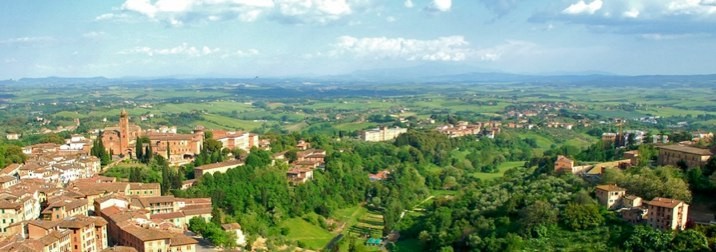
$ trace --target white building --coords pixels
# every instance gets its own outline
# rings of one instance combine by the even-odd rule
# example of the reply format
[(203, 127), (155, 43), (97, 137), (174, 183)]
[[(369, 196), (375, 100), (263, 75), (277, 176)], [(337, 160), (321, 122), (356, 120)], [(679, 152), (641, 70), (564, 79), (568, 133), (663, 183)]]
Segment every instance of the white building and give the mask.
[(395, 139), (401, 134), (407, 132), (407, 129), (398, 127), (393, 128), (383, 127), (374, 129), (368, 130), (361, 132), (360, 139), (364, 141), (375, 142), (386, 141)]

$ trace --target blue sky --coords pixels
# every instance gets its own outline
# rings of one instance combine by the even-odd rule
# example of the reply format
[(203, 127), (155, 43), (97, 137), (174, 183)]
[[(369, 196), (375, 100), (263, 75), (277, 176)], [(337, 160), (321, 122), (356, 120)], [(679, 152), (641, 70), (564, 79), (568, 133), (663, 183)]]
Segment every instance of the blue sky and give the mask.
[(340, 74), (369, 69), (436, 66), (520, 73), (553, 73), (598, 71), (632, 75), (643, 74), (695, 74), (716, 72), (716, 0), (411, 0), (92, 0), (61, 1), (57, 0), (0, 0), (0, 79), (28, 77), (63, 76), (70, 77), (103, 76), (109, 77), (190, 75), (195, 76), (307, 76)]

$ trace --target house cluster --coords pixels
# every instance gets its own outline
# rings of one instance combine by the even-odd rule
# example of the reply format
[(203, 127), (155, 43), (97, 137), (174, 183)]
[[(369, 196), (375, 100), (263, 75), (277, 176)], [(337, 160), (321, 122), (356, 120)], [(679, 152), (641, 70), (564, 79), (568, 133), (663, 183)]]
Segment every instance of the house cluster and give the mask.
[[(316, 169), (322, 168), (325, 164), (326, 150), (311, 148), (311, 143), (301, 140), (297, 143), (296, 148), (298, 149), (295, 160), (289, 164), (289, 168), (287, 172), (287, 178), (291, 184), (300, 184), (312, 179), (315, 168)], [(278, 161), (289, 162), (286, 158), (286, 152), (282, 152), (274, 155), (273, 157), (274, 161)]]
[(0, 180), (5, 181), (11, 178), (20, 179), (38, 179), (50, 184), (63, 185), (77, 179), (90, 177), (98, 173), (101, 168), (100, 160), (97, 158), (88, 154), (84, 149), (78, 150), (66, 149), (61, 145), (50, 143), (27, 146), (23, 148), (23, 153), (29, 157), (24, 164), (11, 164), (0, 170)]
[[(177, 198), (173, 196), (161, 196), (159, 183), (141, 183), (119, 182), (114, 178), (98, 176), (76, 179), (64, 185), (36, 178), (18, 179), (17, 175), (2, 175), (3, 181), (0, 191), (0, 251), (118, 251), (195, 251), (197, 241), (191, 237), (184, 234), (188, 227), (189, 220), (195, 217), (201, 218), (208, 221), (211, 217), (212, 203), (210, 198)], [(226, 225), (225, 230), (237, 233), (238, 241), (246, 241), (238, 224)], [(108, 246), (120, 246), (112, 249)]]
[(599, 202), (603, 206), (611, 210), (616, 210), (623, 219), (630, 223), (637, 224), (644, 223), (655, 228), (665, 230), (684, 230), (687, 221), (689, 205), (682, 201), (673, 199), (657, 197), (649, 201), (644, 201), (641, 197), (633, 195), (628, 195), (626, 189), (620, 187), (614, 184), (602, 185), (597, 186), (595, 192)]
[(502, 123), (495, 121), (471, 123), (463, 121), (460, 121), (454, 125), (452, 124), (444, 125), (436, 128), (437, 131), (450, 137), (459, 137), (471, 135), (481, 135), (485, 136), (489, 138), (493, 138), (501, 132), (501, 128)]
[(570, 123), (561, 122), (557, 121), (548, 121), (545, 126), (548, 128), (562, 128), (570, 130), (574, 127), (574, 124)]
[[(161, 128), (157, 130), (143, 130), (137, 125), (129, 123), (129, 116), (126, 110), (122, 110), (119, 119), (119, 124), (115, 126), (105, 128), (102, 132), (102, 142), (106, 149), (113, 155), (131, 155), (136, 152), (136, 140), (141, 137), (145, 137), (149, 138), (149, 145), (154, 153), (162, 156), (174, 164), (181, 164), (188, 163), (195, 156), (199, 154), (204, 143), (204, 136), (205, 128), (201, 126), (197, 126), (190, 134), (181, 134), (176, 132), (176, 128)], [(212, 138), (222, 143), (223, 148), (230, 149), (238, 148), (248, 152), (254, 147), (260, 147), (261, 142), (256, 134), (238, 131), (212, 130)]]
[(558, 111), (562, 109), (576, 109), (579, 107), (573, 104), (561, 102), (536, 102), (521, 106), (519, 108), (513, 107), (506, 112), (504, 116), (508, 118), (512, 118), (535, 117), (540, 115), (544, 115)]
[(391, 128), (383, 126), (378, 128), (367, 130), (360, 132), (360, 139), (364, 141), (374, 142), (387, 141), (391, 140), (396, 139), (399, 135), (407, 132), (406, 128), (395, 127)]

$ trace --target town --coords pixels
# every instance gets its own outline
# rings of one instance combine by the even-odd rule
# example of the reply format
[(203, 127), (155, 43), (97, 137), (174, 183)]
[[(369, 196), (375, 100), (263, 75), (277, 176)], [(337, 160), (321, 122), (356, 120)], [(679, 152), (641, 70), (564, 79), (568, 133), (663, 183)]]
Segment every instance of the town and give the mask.
[[(88, 131), (84, 134), (71, 134), (64, 144), (40, 143), (21, 147), (22, 160), (10, 161), (1, 171), (3, 199), (1, 232), (3, 239), (0, 247), (4, 251), (199, 251), (199, 240), (209, 238), (218, 247), (258, 250), (267, 249), (262, 238), (257, 239), (242, 229), (242, 223), (217, 220), (216, 214), (224, 215), (221, 210), (217, 211), (216, 197), (179, 197), (181, 191), (191, 191), (196, 184), (234, 169), (243, 169), (253, 152), (270, 152), (270, 166), (283, 167), (285, 184), (296, 188), (314, 179), (317, 173), (326, 173), (327, 157), (342, 149), (329, 146), (330, 151), (313, 147), (310, 141), (298, 138), (293, 146), (272, 147), (287, 139), (275, 135), (265, 138), (258, 134), (239, 130), (211, 129), (198, 125), (188, 133), (178, 133), (176, 126), (144, 129), (132, 122), (138, 119), (122, 108), (114, 124), (103, 118), (110, 126)], [(599, 143), (619, 150), (632, 149), (607, 162), (580, 161), (575, 159), (581, 156), (568, 151), (554, 157), (552, 176), (576, 176), (593, 185), (594, 197), (601, 207), (612, 211), (626, 223), (647, 225), (660, 230), (683, 230), (694, 225), (714, 225), (713, 214), (690, 210), (688, 200), (656, 194), (641, 195), (644, 189), (633, 192), (604, 178), (615, 171), (627, 171), (633, 167), (668, 166), (684, 169), (708, 167), (714, 153), (707, 148), (713, 141), (713, 134), (697, 131), (683, 141), (672, 143), (666, 134), (648, 135), (642, 130), (622, 130), (627, 121), (616, 119), (611, 123), (615, 132), (601, 132)], [(558, 118), (556, 114), (549, 114), (551, 104), (538, 104), (539, 109), (522, 112), (509, 108), (504, 121), (498, 120), (479, 122), (458, 121), (441, 124), (432, 119), (422, 124), (435, 126), (406, 128), (384, 126), (360, 131), (352, 141), (381, 143), (399, 141), (412, 130), (433, 131), (449, 139), (501, 139), (503, 130), (534, 130), (541, 127), (571, 131), (574, 125), (550, 121), (522, 126), (531, 121), (519, 119), (523, 117), (537, 117), (544, 112), (545, 118)], [(161, 181), (144, 182), (131, 165), (149, 163), (162, 166)], [(373, 184), (391, 179), (398, 171), (393, 168), (376, 170), (363, 176)], [(199, 223), (216, 223), (225, 240), (221, 241), (197, 226), (207, 226)], [(373, 236), (365, 244), (395, 243), (398, 239), (389, 232), (387, 236)], [(7, 141), (16, 141), (29, 136), (13, 132), (6, 135)], [(118, 176), (111, 171), (129, 170), (129, 177)], [(650, 150), (652, 157), (643, 157), (640, 151)], [(588, 122), (582, 119), (580, 127), (589, 127)], [(566, 105), (560, 103), (551, 109), (558, 110)], [(75, 126), (81, 125), (79, 119), (75, 119)]]

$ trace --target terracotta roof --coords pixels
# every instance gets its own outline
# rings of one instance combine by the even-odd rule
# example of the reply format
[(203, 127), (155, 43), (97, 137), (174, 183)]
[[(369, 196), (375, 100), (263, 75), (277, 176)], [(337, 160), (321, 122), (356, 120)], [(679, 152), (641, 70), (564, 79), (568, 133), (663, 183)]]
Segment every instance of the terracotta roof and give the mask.
[(240, 224), (236, 223), (230, 223), (226, 224), (223, 224), (221, 225), (222, 229), (226, 231), (233, 230), (240, 230), (241, 228)]
[(193, 238), (182, 234), (172, 236), (170, 242), (170, 246), (180, 246), (192, 244), (197, 244), (198, 242), (197, 240)]
[(185, 215), (186, 216), (197, 215), (207, 214), (211, 214), (212, 208), (210, 207), (205, 207), (201, 208), (193, 209), (188, 209), (184, 208), (182, 211)]
[(80, 207), (88, 205), (88, 201), (85, 199), (80, 199), (68, 198), (64, 196), (60, 196), (57, 200), (52, 201), (48, 198), (49, 205), (43, 211), (43, 213), (47, 211), (49, 211), (53, 208), (58, 207), (64, 207), (68, 211), (72, 209), (80, 208)]
[(196, 136), (192, 134), (175, 134), (155, 133), (151, 133), (147, 135), (152, 141), (193, 141)]
[(160, 189), (160, 184), (158, 183), (130, 183), (129, 188), (130, 186), (130, 190), (156, 190)]
[(126, 246), (116, 246), (114, 247), (110, 247), (103, 250), (100, 252), (138, 252), (135, 248)]
[(574, 161), (570, 159), (565, 156), (561, 155), (559, 155), (557, 159), (557, 161), (561, 161), (572, 162)]
[(1, 170), (0, 173), (4, 174), (8, 174), (9, 175), (15, 170), (20, 168), (21, 164), (10, 164)]
[(656, 206), (669, 208), (673, 208), (678, 206), (680, 204), (685, 202), (682, 201), (673, 199), (657, 197), (648, 202), (646, 202), (646, 204)]
[(60, 228), (78, 229), (89, 226), (94, 226), (94, 220), (88, 219), (90, 217), (83, 218), (81, 218), (86, 216), (73, 216), (64, 219), (59, 222), (57, 226), (62, 227)]
[(169, 196), (165, 196), (145, 197), (140, 197), (132, 198), (132, 205), (136, 205), (142, 208), (146, 208), (150, 207), (150, 204), (159, 203), (163, 203), (172, 202), (172, 204), (175, 200), (175, 197), (170, 195)]
[(14, 209), (16, 210), (21, 208), (21, 204), (20, 203), (3, 199), (1, 200), (0, 201), (0, 209)]
[(185, 216), (184, 213), (180, 212), (173, 212), (169, 213), (163, 213), (150, 215), (150, 219), (155, 220), (155, 219), (160, 220), (171, 219), (182, 218)]
[(28, 221), (28, 225), (33, 225), (39, 227), (40, 227), (46, 230), (50, 230), (54, 228), (58, 225), (60, 221), (59, 220), (55, 221), (34, 220), (33, 220), (29, 220), (31, 221)]
[(705, 156), (710, 156), (714, 154), (708, 149), (705, 149), (694, 147), (676, 144), (672, 144), (674, 145), (667, 145), (657, 146), (657, 148), (675, 151), (692, 154), (700, 155)]
[(154, 229), (144, 228), (134, 225), (129, 225), (123, 228), (126, 232), (136, 237), (140, 240), (145, 242), (148, 241), (158, 240), (165, 239), (170, 239), (174, 236), (166, 232), (160, 230)]
[(5, 183), (16, 180), (17, 178), (13, 176), (7, 175), (4, 175), (0, 176), (0, 183)]
[(613, 191), (626, 191), (626, 189), (619, 187), (615, 184), (609, 184), (605, 185), (600, 185), (596, 186), (596, 189), (612, 192)]
[(244, 161), (235, 159), (233, 160), (225, 161), (223, 162), (205, 165), (199, 166), (200, 167), (195, 167), (195, 169), (202, 170), (214, 169), (217, 168), (231, 166), (240, 166), (244, 165)]
[(37, 240), (45, 246), (49, 245), (61, 239), (70, 235), (70, 231), (69, 230), (61, 231), (54, 230), (50, 232), (50, 233), (43, 237), (38, 239)]

